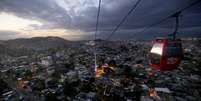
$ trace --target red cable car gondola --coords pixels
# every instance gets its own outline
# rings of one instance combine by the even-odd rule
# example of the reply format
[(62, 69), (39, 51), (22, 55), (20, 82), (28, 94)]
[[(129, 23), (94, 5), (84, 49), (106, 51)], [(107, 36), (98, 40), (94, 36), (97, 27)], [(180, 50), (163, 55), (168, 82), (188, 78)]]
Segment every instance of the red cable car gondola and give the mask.
[(154, 42), (154, 44), (150, 52), (150, 60), (151, 66), (158, 70), (163, 70), (161, 71), (170, 70), (176, 69), (179, 65), (183, 56), (182, 46), (181, 41), (180, 39), (175, 40), (167, 39), (163, 38), (165, 39), (156, 39)]
[(183, 53), (181, 40), (180, 39), (176, 39), (176, 35), (178, 27), (178, 20), (179, 14), (182, 12), (179, 12), (175, 14), (174, 13), (173, 17), (176, 17), (176, 28), (173, 34), (170, 34), (174, 37), (172, 38), (163, 38), (157, 39), (155, 40), (152, 48), (150, 52), (150, 66), (158, 70), (164, 71), (168, 70), (172, 70), (176, 69), (179, 65), (183, 57)]

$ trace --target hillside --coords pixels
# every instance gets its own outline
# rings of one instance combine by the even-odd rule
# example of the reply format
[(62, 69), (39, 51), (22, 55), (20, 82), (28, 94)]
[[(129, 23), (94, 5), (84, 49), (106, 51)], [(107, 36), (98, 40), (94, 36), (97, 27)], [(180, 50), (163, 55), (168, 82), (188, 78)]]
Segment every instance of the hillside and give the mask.
[(4, 42), (4, 43), (8, 48), (13, 49), (19, 49), (23, 48), (27, 49), (42, 50), (51, 48), (64, 47), (68, 45), (70, 41), (68, 41), (62, 38), (56, 37), (32, 37), (34, 38), (24, 39), (26, 38), (17, 39), (9, 40)]

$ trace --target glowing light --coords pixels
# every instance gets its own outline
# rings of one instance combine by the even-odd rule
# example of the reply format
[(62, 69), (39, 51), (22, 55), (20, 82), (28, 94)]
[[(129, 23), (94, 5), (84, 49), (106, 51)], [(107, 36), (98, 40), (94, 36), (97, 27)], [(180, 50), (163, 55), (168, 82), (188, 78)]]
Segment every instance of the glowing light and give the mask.
[(61, 29), (40, 29), (38, 30), (28, 30), (22, 31), (20, 32), (24, 35), (21, 36), (35, 37), (39, 37), (38, 36), (42, 37), (51, 36), (61, 37), (65, 38), (69, 40), (73, 40), (80, 39), (75, 37), (78, 36), (83, 37), (81, 36), (85, 35), (85, 33), (79, 30), (75, 30)]
[(162, 55), (163, 49), (163, 45), (165, 45), (161, 43), (158, 43), (154, 44), (154, 45), (152, 49), (151, 48), (151, 53), (153, 53), (157, 54)]
[[(18, 34), (7, 37), (7, 35), (5, 35), (5, 39), (21, 38), (21, 37), (25, 38), (36, 37), (41, 37), (52, 36), (61, 37), (65, 38), (69, 40), (78, 40), (82, 39), (83, 36), (87, 34), (86, 33), (80, 30), (69, 29), (59, 28), (54, 28), (50, 29), (50, 28), (43, 29), (43, 27), (42, 26), (45, 24), (36, 20), (32, 20), (21, 18), (17, 16), (8, 13), (2, 12), (4, 13), (0, 13), (0, 31), (9, 31), (18, 33)], [(39, 28), (37, 29), (32, 26), (32, 25), (36, 26), (35, 25), (40, 27), (41, 25), (41, 29)]]
[(60, 36), (66, 35), (66, 30), (62, 29), (42, 29), (38, 30), (35, 30), (25, 31), (22, 33), (29, 35), (31, 37), (35, 37), (40, 36), (44, 37), (49, 36), (57, 36), (62, 37)]
[(33, 20), (24, 19), (11, 14), (5, 13), (0, 13), (0, 30), (4, 30), (15, 31), (20, 31), (20, 30), (28, 28), (30, 25), (37, 25), (41, 26), (42, 24), (41, 22)]

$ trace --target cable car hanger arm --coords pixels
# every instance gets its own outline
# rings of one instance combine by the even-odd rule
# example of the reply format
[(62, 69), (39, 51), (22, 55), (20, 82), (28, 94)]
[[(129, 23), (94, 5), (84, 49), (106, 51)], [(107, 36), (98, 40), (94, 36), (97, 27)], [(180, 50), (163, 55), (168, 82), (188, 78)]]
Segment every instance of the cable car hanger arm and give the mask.
[(175, 28), (175, 29), (173, 33), (168, 35), (173, 37), (173, 41), (174, 40), (176, 39), (176, 35), (178, 31), (179, 23), (179, 17), (182, 12), (180, 11), (178, 12), (177, 12), (171, 16), (169, 17), (175, 17), (176, 21), (175, 25), (176, 23)]

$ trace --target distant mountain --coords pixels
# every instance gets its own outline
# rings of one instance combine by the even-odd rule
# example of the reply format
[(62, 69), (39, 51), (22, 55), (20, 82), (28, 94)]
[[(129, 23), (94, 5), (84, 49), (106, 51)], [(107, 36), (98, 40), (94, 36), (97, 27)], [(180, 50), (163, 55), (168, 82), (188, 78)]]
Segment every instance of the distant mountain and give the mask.
[[(11, 49), (27, 49), (42, 50), (51, 48), (64, 47), (68, 46), (70, 42), (71, 41), (66, 40), (62, 38), (56, 37), (35, 37), (31, 38), (26, 38), (28, 39), (24, 38), (16, 39), (11, 40), (3, 41), (3, 45), (7, 45), (5, 46)], [(1, 45), (1, 41), (0, 43)]]
[(29, 55), (31, 54), (35, 51), (46, 50), (51, 48), (54, 49), (66, 47), (70, 47), (72, 43), (71, 41), (66, 40), (62, 38), (56, 37), (35, 37), (31, 38), (26, 38), (14, 39), (5, 41), (1, 41), (0, 39), (0, 59), (3, 56), (16, 56)]
[(3, 45), (4, 43), (5, 42), (0, 40), (0, 45)]
[(3, 53), (4, 52), (6, 48), (4, 44), (0, 42), (0, 53)]

